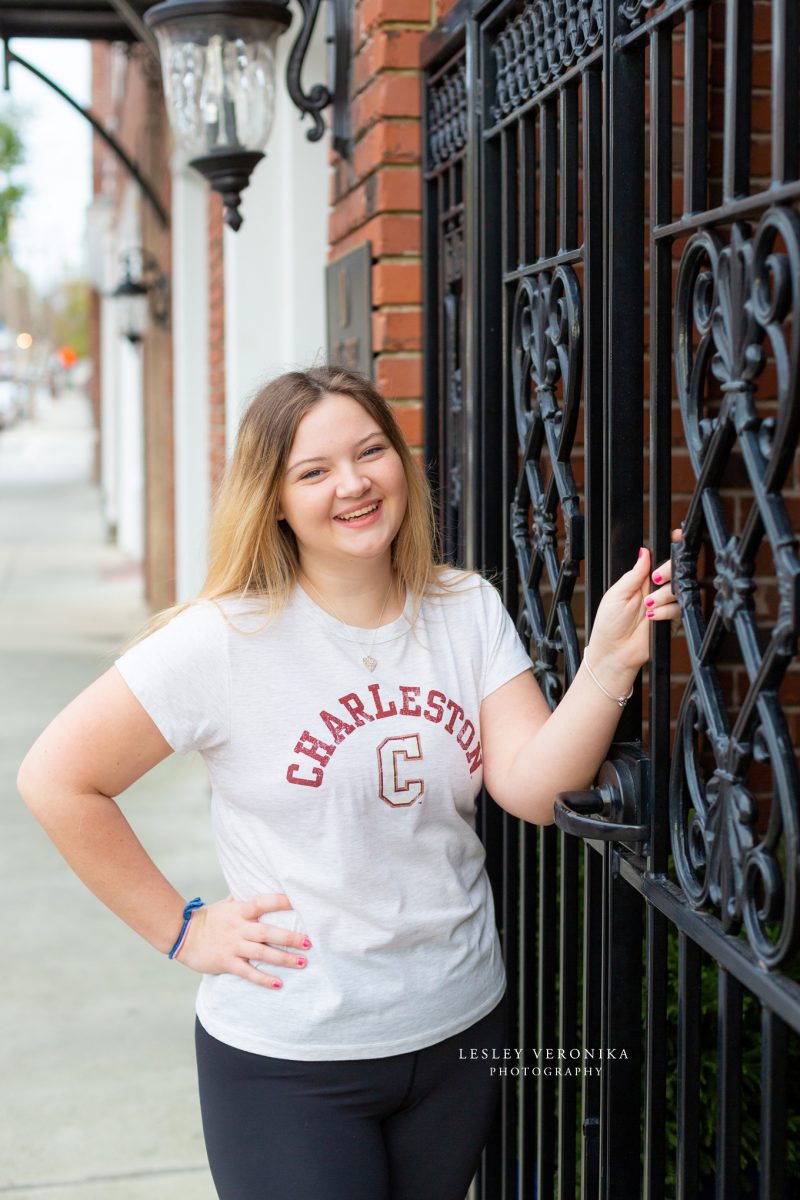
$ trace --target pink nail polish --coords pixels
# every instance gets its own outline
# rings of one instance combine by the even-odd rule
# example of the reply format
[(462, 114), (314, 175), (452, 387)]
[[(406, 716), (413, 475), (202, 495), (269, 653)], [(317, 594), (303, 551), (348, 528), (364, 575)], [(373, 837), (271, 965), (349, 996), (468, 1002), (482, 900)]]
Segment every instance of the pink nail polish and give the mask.
[(637, 559), (640, 559), (644, 553), (644, 548), (640, 546), (638, 553)]
[(297, 967), (301, 967), (305, 966), (306, 962), (306, 959), (302, 958), (298, 958), (297, 961)]
[(645, 600), (645, 604), (648, 608), (649, 607), (654, 605), (655, 601), (653, 597), (649, 597)]
[(272, 987), (278, 989), (282, 987), (282, 983), (276, 980), (272, 982)]
[(307, 949), (311, 947), (311, 943), (309, 939), (308, 938), (304, 938), (302, 942), (302, 946)]
[(650, 609), (646, 614), (647, 618), (653, 619), (655, 614), (654, 610)]
[(658, 584), (662, 582), (662, 576), (659, 574), (653, 574), (652, 578), (654, 582)]

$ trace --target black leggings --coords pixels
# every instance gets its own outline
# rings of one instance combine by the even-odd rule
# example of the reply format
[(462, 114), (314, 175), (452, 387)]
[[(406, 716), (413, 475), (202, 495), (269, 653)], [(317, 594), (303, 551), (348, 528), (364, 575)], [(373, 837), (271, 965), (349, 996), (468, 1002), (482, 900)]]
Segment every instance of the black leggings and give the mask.
[(203, 1127), (212, 1175), (220, 1200), (416, 1200), (464, 1200), (490, 1130), (499, 1095), (501, 1061), (490, 1056), (506, 1042), (506, 997), (494, 1010), (470, 1028), (422, 1050), (373, 1059), (300, 1061), (274, 1058), (239, 1050), (212, 1038), (197, 1021), (196, 1044)]

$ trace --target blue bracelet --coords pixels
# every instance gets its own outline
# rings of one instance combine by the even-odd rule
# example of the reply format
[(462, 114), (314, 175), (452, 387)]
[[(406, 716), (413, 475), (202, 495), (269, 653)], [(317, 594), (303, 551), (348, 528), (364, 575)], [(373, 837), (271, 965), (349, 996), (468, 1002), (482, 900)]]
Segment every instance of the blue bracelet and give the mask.
[(184, 921), (178, 937), (168, 955), (169, 959), (173, 959), (180, 950), (185, 940), (189, 925), (193, 912), (204, 904), (200, 897), (196, 897), (186, 905), (183, 911), (183, 915)]

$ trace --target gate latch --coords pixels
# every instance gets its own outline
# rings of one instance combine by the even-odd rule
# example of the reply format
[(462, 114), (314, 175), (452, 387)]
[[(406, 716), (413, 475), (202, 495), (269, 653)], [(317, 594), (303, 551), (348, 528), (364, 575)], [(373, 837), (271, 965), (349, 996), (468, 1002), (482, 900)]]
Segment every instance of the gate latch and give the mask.
[(649, 841), (650, 826), (645, 809), (648, 790), (649, 759), (640, 743), (618, 743), (612, 750), (612, 756), (602, 764), (594, 787), (588, 790), (563, 792), (558, 794), (555, 801), (555, 823), (559, 829), (579, 837), (638, 844)]

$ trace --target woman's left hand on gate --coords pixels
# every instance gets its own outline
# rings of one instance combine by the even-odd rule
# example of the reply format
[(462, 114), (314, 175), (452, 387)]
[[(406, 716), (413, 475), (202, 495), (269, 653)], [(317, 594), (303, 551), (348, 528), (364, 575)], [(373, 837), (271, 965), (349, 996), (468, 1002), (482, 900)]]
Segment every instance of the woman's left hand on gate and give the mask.
[[(650, 551), (644, 546), (634, 567), (623, 575), (606, 591), (598, 607), (593, 626), (590, 642), (595, 657), (615, 661), (620, 667), (638, 670), (650, 657), (650, 626), (656, 622), (680, 619), (680, 609), (671, 588), (671, 563), (669, 559), (657, 566), (652, 564)], [(672, 542), (682, 540), (681, 529), (673, 529), (671, 537)]]

